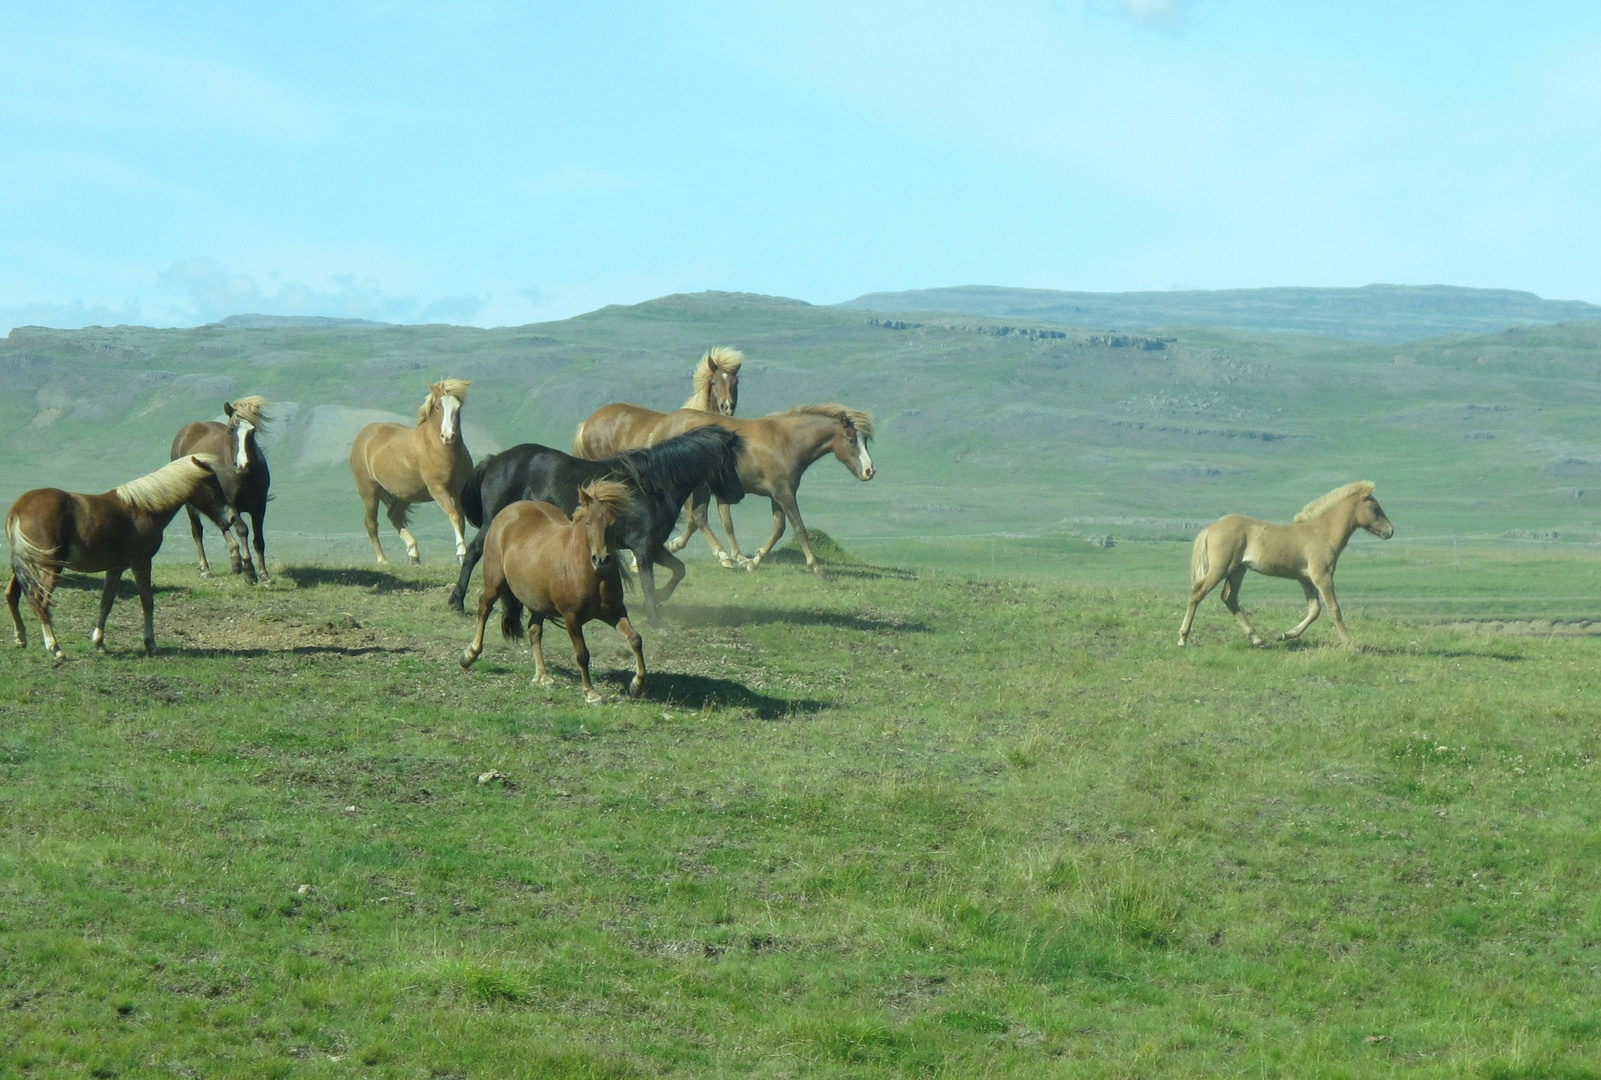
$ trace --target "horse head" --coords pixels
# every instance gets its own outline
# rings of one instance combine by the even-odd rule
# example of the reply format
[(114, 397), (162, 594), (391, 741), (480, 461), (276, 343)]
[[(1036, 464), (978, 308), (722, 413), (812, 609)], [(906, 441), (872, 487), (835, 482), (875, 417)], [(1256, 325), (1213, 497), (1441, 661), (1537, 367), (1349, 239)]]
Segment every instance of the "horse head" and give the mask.
[(265, 411), (268, 404), (267, 399), (252, 395), (233, 402), (224, 402), (224, 408), (230, 441), (234, 451), (234, 471), (240, 473), (248, 472), (251, 462), (248, 447), (251, 434), (259, 430), (266, 431), (267, 417)]
[(1381, 539), (1390, 539), (1394, 533), (1393, 525), (1384, 512), (1370, 490), (1360, 501), (1356, 509), (1355, 524)]
[(876, 472), (868, 447), (873, 431), (872, 419), (867, 413), (851, 409), (841, 409), (838, 419), (838, 427), (831, 446), (832, 451), (838, 460), (846, 466), (858, 480), (864, 482), (872, 480)]
[(686, 407), (697, 408), (727, 416), (733, 416), (737, 410), (739, 373), (744, 359), (743, 354), (737, 350), (726, 346), (718, 346), (706, 351), (697, 367), (694, 375), (695, 391)]
[(614, 555), (607, 535), (608, 531), (625, 510), (632, 496), (629, 488), (620, 482), (607, 480), (595, 480), (579, 489), (579, 506), (572, 520), (582, 528), (590, 554), (591, 568), (598, 573), (604, 572), (613, 565)]
[(429, 385), (430, 394), (419, 410), (417, 422), (422, 425), (437, 406), (440, 412), (439, 435), (441, 443), (448, 445), (460, 438), (459, 416), (467, 391), (471, 384), (469, 380), (445, 379)]

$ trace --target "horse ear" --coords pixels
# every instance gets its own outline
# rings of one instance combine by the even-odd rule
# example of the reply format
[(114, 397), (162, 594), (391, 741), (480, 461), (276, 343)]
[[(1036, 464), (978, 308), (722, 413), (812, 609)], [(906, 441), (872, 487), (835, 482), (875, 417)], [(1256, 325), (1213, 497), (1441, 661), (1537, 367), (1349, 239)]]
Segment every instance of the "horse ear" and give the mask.
[(588, 487), (579, 488), (579, 493), (580, 505), (583, 507), (588, 507), (594, 504), (594, 498)]
[(191, 462), (196, 466), (207, 470), (208, 471), (213, 471), (208, 463), (197, 456), (191, 456)]
[(234, 408), (231, 402), (224, 401), (224, 409), (225, 415), (231, 417), (234, 413)]

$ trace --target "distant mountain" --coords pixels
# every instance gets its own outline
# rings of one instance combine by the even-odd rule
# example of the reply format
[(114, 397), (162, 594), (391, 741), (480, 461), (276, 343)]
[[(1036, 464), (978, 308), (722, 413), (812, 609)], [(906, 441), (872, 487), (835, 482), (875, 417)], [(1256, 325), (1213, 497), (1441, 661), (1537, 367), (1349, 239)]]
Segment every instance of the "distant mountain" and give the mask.
[(937, 312), (1026, 319), (1059, 324), (1119, 330), (1185, 326), (1223, 328), (1253, 332), (1294, 333), (1391, 343), (1465, 333), (1493, 333), (1510, 327), (1601, 319), (1601, 306), (1581, 301), (1548, 301), (1528, 292), (1443, 286), (1405, 286), (1376, 284), (1358, 288), (1281, 288), (1110, 293), (1075, 292), (983, 286), (969, 286), (868, 294), (837, 306), (898, 313)]
[(232, 328), (255, 329), (360, 327), (381, 327), (389, 324), (364, 319), (316, 316), (281, 316), (257, 314), (238, 314), (226, 317), (211, 325)]

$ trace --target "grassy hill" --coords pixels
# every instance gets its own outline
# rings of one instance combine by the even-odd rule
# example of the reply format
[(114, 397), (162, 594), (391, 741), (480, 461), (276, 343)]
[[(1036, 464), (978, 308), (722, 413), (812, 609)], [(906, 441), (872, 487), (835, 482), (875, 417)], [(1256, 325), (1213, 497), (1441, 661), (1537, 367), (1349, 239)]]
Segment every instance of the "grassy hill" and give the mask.
[[(445, 326), (317, 325), (286, 319), (175, 330), (122, 327), (61, 331), (19, 327), (0, 347), (8, 391), (0, 400), (0, 496), (45, 484), (97, 491), (164, 463), (172, 434), (187, 420), (218, 415), (224, 398), (258, 392), (276, 401), (279, 420), (266, 443), (278, 496), (270, 512), (269, 552), (284, 557), (366, 558), (359, 509), (345, 460), (350, 439), (366, 420), (411, 416), (430, 379), (449, 374), (475, 380), (463, 418), (475, 454), (528, 439), (566, 447), (576, 424), (599, 404), (622, 398), (671, 409), (685, 398), (691, 362), (711, 343), (746, 349), (742, 411), (752, 415), (806, 402), (838, 400), (876, 413), (878, 479), (861, 485), (831, 460), (816, 465), (801, 493), (809, 523), (883, 557), (919, 565), (1026, 564), (1071, 574), (1142, 571), (1143, 548), (1091, 549), (1085, 536), (1184, 542), (1200, 524), (1228, 511), (1285, 520), (1310, 498), (1352, 478), (1371, 478), (1399, 531), (1385, 558), (1455, 536), (1526, 551), (1556, 533), (1559, 545), (1601, 537), (1601, 449), (1592, 420), (1601, 408), (1601, 324), (1582, 322), (1393, 345), (1200, 329), (1136, 335), (930, 317), (922, 323), (768, 297), (703, 293), (602, 310), (564, 322), (489, 330)], [(425, 506), (417, 513), (425, 558), (446, 558), (444, 516)], [(745, 544), (754, 547), (771, 527), (766, 505), (748, 499), (738, 518)], [(1175, 545), (1150, 570), (1181, 575), (1185, 556)], [(190, 558), (177, 530), (163, 557)], [(1377, 542), (1358, 543), (1359, 557), (1378, 556)], [(1416, 556), (1441, 568), (1435, 550)]]
[(1358, 288), (1281, 288), (1113, 293), (1095, 293), (975, 286), (867, 294), (840, 306), (888, 312), (940, 312), (1029, 319), (1059, 324), (1123, 330), (1201, 326), (1261, 333), (1309, 334), (1393, 343), (1457, 333), (1491, 333), (1513, 326), (1601, 319), (1601, 307), (1581, 301), (1548, 301), (1528, 292), (1441, 286), (1375, 285)]

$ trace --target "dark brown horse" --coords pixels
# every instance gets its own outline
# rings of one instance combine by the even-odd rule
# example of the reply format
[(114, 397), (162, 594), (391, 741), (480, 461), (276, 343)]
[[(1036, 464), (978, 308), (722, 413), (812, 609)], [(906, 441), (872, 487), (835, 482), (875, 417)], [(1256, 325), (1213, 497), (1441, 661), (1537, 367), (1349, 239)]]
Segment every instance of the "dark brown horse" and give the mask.
[(27, 492), (12, 505), (4, 524), (11, 551), (12, 578), (5, 593), (19, 648), (27, 644), (18, 601), (24, 592), (40, 622), (46, 649), (59, 659), (63, 656), (49, 614), (50, 599), (62, 571), (106, 572), (98, 619), (90, 638), (96, 650), (104, 652), (104, 631), (122, 572), (132, 570), (144, 612), (144, 645), (147, 655), (155, 652), (151, 563), (162, 542), (165, 528), (177, 511), (205, 485), (217, 489), (210, 496), (220, 500), (222, 496), (216, 477), (217, 460), (211, 455), (191, 455), (172, 462), (158, 470), (101, 495), (76, 494), (48, 487)]
[(455, 532), (458, 563), (465, 557), (466, 546), (459, 503), (460, 490), (472, 472), (473, 462), (460, 434), (460, 413), (470, 381), (447, 379), (429, 385), (429, 394), (418, 411), (415, 427), (394, 423), (370, 423), (359, 432), (351, 449), (350, 466), (365, 509), (365, 525), (379, 564), (388, 564), (377, 534), (377, 506), (382, 503), (405, 544), (410, 562), (416, 564), (420, 559), (416, 542), (409, 529), (409, 509), (414, 503), (439, 502)]
[[(598, 460), (625, 451), (652, 445), (661, 440), (653, 436), (654, 428), (667, 413), (628, 403), (614, 403), (602, 407), (578, 426), (573, 443), (572, 456), (592, 460)], [(739, 375), (744, 359), (742, 352), (725, 346), (717, 346), (707, 351), (696, 365), (693, 377), (693, 393), (681, 408), (732, 416), (737, 408)]]
[(621, 569), (605, 535), (632, 497), (626, 484), (598, 479), (579, 489), (579, 506), (571, 521), (555, 504), (519, 500), (502, 509), (492, 521), (484, 546), (484, 586), (479, 604), (475, 636), (461, 657), (462, 667), (469, 668), (482, 652), (486, 623), (497, 600), (502, 604), (502, 632), (509, 639), (523, 638), (522, 612), (525, 605), (530, 611), (529, 631), (538, 685), (552, 685), (542, 654), (543, 623), (550, 618), (569, 633), (587, 702), (597, 703), (603, 700), (591, 683), (587, 645), (582, 632), (583, 624), (597, 619), (616, 627), (628, 640), (637, 664), (629, 692), (636, 696), (643, 692), (646, 676), (640, 635), (631, 627), (624, 602)]
[[(203, 484), (186, 507), (203, 577), (211, 577), (203, 540), (202, 513), (219, 527), (228, 547), (232, 573), (243, 573), (251, 584), (270, 584), (264, 548), (263, 523), (271, 480), (266, 461), (257, 441), (257, 433), (266, 431), (268, 400), (259, 396), (247, 396), (224, 404), (226, 424), (210, 421), (190, 423), (180, 430), (172, 445), (170, 456), (173, 461), (186, 455), (209, 454), (217, 458), (216, 472), (223, 499), (213, 500), (211, 487)], [(250, 532), (244, 523), (244, 513), (252, 515), (259, 576), (250, 554)]]
[(810, 569), (819, 572), (795, 495), (803, 475), (810, 465), (831, 452), (860, 481), (870, 481), (876, 473), (867, 445), (875, 430), (869, 413), (836, 404), (819, 404), (794, 408), (751, 420), (683, 410), (670, 414), (656, 427), (656, 438), (667, 439), (698, 427), (714, 424), (739, 433), (744, 439), (737, 470), (745, 493), (770, 497), (775, 529), (766, 544), (751, 558), (743, 555), (734, 536), (730, 506), (719, 498), (719, 507), (732, 552), (725, 552), (706, 520), (707, 492), (701, 490), (692, 495), (690, 521), (683, 534), (667, 546), (670, 553), (683, 549), (697, 529), (703, 530), (716, 555), (726, 567), (738, 560), (755, 571), (784, 533), (786, 518), (793, 526)]

